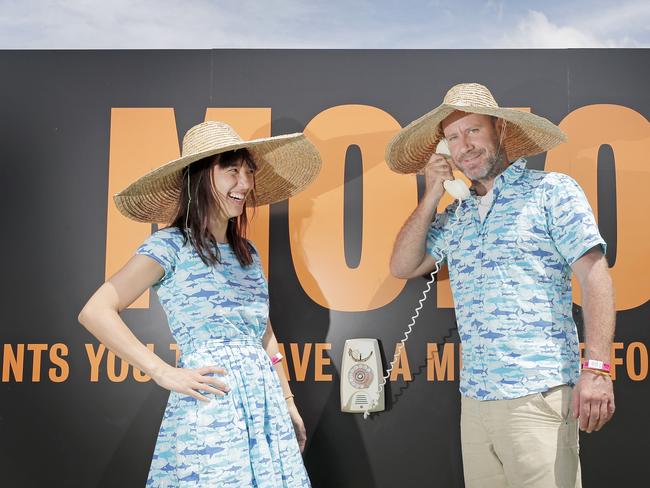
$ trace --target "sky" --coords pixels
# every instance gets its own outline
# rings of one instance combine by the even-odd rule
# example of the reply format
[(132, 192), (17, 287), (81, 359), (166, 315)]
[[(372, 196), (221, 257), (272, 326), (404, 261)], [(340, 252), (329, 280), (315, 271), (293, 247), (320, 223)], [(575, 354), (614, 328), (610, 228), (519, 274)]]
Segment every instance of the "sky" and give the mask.
[(0, 49), (154, 49), (273, 48), (451, 49), (486, 48), (600, 48), (605, 47), (650, 48), (650, 0), (536, 0), (387, 1), (383, 0), (256, 0), (0, 0)]

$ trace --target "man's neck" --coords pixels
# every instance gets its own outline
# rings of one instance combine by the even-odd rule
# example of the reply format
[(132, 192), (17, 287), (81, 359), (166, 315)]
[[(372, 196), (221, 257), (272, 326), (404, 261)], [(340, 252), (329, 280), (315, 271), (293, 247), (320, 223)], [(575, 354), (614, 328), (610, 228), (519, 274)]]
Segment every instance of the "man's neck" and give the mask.
[(483, 196), (487, 194), (493, 187), (495, 178), (493, 178), (488, 180), (474, 181), (472, 186), (474, 190), (478, 196)]
[(502, 163), (498, 168), (498, 171), (495, 175), (494, 172), (484, 179), (478, 180), (472, 180), (472, 187), (478, 196), (483, 196), (489, 192), (493, 188), (495, 179), (507, 169), (510, 165), (507, 158), (504, 153), (503, 165)]

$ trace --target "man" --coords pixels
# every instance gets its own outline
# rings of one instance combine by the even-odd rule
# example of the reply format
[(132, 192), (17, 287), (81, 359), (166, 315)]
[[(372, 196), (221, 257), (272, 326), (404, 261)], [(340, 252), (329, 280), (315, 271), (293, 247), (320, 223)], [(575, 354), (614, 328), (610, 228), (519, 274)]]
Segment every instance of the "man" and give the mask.
[[(423, 197), (397, 237), (390, 265), (393, 276), (410, 279), (429, 273), (446, 259), (463, 350), (460, 390), (462, 395), (461, 436), (466, 487), (581, 487), (578, 451), (578, 428), (590, 433), (600, 429), (614, 414), (614, 398), (608, 365), (615, 318), (612, 284), (604, 255), (605, 246), (586, 198), (576, 182), (566, 175), (529, 170), (523, 157), (548, 150), (567, 139), (560, 129), (545, 119), (529, 113), (499, 107), (486, 87), (476, 84), (461, 84), (450, 89), (441, 105), (402, 130), (387, 147), (386, 160), (393, 170), (409, 174), (424, 169), (426, 187)], [(451, 204), (442, 215), (435, 212), (444, 192), (443, 181), (453, 180), (452, 163), (472, 182), (471, 197)], [(571, 272), (575, 273), (581, 286), (586, 347), (581, 371), (577, 330), (572, 318)], [(447, 141), (450, 156), (432, 153), (443, 138)]]

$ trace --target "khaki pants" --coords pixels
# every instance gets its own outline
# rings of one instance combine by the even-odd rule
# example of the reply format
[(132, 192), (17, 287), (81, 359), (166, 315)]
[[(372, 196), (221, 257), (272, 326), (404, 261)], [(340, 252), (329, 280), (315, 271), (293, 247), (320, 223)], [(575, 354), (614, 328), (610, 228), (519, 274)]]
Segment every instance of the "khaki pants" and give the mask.
[(558, 487), (565, 488), (581, 488), (578, 437), (578, 423), (571, 413), (571, 401), (572, 389), (564, 384), (547, 391), (511, 400), (481, 401), (462, 397), (461, 436), (465, 483), (466, 488), (519, 488), (523, 487), (540, 488)]

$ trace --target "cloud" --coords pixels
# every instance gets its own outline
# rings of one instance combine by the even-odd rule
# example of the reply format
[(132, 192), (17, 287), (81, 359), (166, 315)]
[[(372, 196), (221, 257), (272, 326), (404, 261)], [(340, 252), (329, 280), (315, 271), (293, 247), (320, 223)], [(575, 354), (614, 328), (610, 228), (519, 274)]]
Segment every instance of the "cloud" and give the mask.
[[(391, 0), (330, 0), (326, 1), (276, 0), (119, 0), (0, 0), (0, 48), (29, 49), (79, 49), (298, 48), (556, 48), (579, 47), (636, 47), (650, 45), (650, 3), (646, 0), (618, 0), (614, 6), (608, 0), (552, 0), (535, 10), (528, 11), (519, 3), (509, 3), (504, 0), (460, 0), (453, 2), (438, 0), (420, 0), (398, 4)], [(597, 2), (595, 6), (587, 8), (587, 1)]]
[(505, 0), (487, 0), (485, 7), (487, 10), (491, 10), (495, 13), (498, 20), (502, 20), (504, 11), (504, 6)]
[(582, 26), (592, 32), (597, 32), (609, 36), (627, 37), (646, 34), (646, 36), (650, 34), (650, 3), (646, 0), (628, 0), (617, 2), (613, 8), (611, 5), (607, 9), (595, 8), (576, 19), (576, 24)]
[[(28, 0), (21, 2), (3, 0), (0, 21), (0, 48), (68, 49), (73, 48), (147, 48), (268, 47), (269, 40), (285, 47), (288, 42), (300, 43), (294, 32), (308, 30), (310, 25), (306, 20), (315, 16), (314, 10), (308, 3), (295, 0), (266, 0), (263, 4), (250, 0), (186, 0), (182, 2), (174, 0), (113, 0), (109, 2), (97, 2), (89, 0), (57, 0), (49, 2)], [(301, 47), (298, 43), (292, 47)]]
[(446, 26), (453, 25), (456, 15), (439, 0), (430, 0), (400, 5), (388, 0), (337, 0), (306, 2), (299, 0), (192, 0), (114, 0), (107, 2), (92, 0), (0, 0), (0, 48), (55, 49), (104, 49), (137, 48), (143, 49), (188, 48), (423, 48), (450, 47), (442, 44), (450, 37), (433, 26), (443, 18)]
[[(579, 23), (559, 25), (550, 21), (544, 13), (534, 10), (530, 10), (525, 17), (519, 19), (513, 29), (502, 36), (496, 47), (519, 48), (573, 48), (636, 47), (639, 45), (619, 29), (612, 28), (611, 22), (609, 31), (598, 27), (601, 21), (591, 23), (582, 19)], [(607, 18), (607, 12), (600, 11), (598, 15)]]

